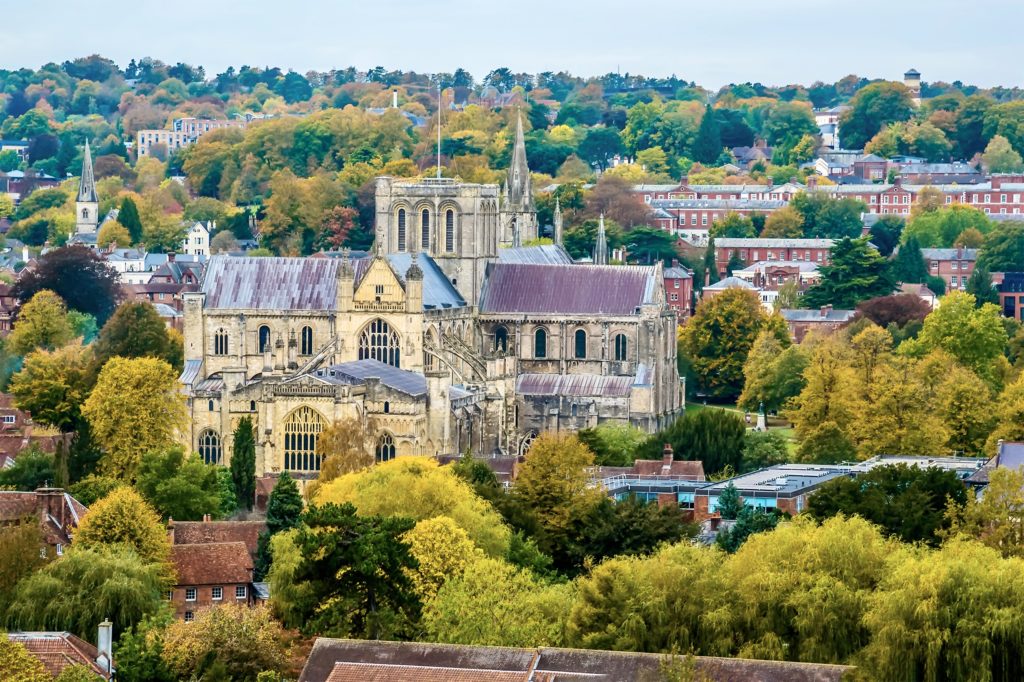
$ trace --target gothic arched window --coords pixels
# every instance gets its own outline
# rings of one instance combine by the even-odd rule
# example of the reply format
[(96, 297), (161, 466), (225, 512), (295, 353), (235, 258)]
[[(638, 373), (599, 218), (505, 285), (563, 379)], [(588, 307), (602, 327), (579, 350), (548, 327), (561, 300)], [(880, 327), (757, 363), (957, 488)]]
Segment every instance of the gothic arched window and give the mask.
[(286, 419), (284, 425), (284, 469), (291, 471), (319, 471), (321, 463), (321, 456), (315, 453), (317, 440), (324, 427), (324, 420), (318, 412), (306, 406), (302, 406), (291, 413)]
[(404, 208), (398, 210), (397, 218), (398, 228), (398, 251), (404, 251), (406, 247), (406, 212)]
[(228, 354), (228, 337), (226, 332), (222, 327), (214, 333), (214, 355), (219, 355), (223, 356)]
[(614, 357), (616, 361), (625, 361), (627, 358), (627, 350), (628, 348), (626, 335), (620, 333), (615, 336), (614, 343)]
[(83, 208), (82, 211), (82, 219), (84, 220), (88, 220), (89, 218), (89, 212), (88, 208)]
[(313, 332), (312, 328), (308, 326), (304, 326), (301, 331), (300, 338), (300, 354), (304, 356), (308, 356), (313, 354)]
[(359, 359), (374, 359), (397, 368), (400, 367), (400, 341), (397, 332), (392, 330), (386, 321), (379, 319), (374, 319), (364, 328), (359, 337)]
[(508, 348), (508, 332), (507, 328), (503, 326), (500, 326), (495, 329), (494, 342), (494, 350), (500, 352), (505, 352)]
[(581, 329), (575, 331), (574, 340), (574, 349), (575, 351), (574, 356), (578, 359), (585, 359), (587, 355), (587, 335), (585, 331)]
[(421, 215), (421, 241), (422, 249), (428, 251), (430, 246), (430, 217), (428, 209), (423, 209)]
[(454, 249), (454, 221), (455, 217), (453, 209), (448, 209), (445, 213), (445, 248), (447, 252), (452, 252)]
[(376, 462), (385, 462), (394, 459), (396, 455), (396, 449), (393, 437), (389, 434), (385, 432), (379, 438), (376, 449)]
[(535, 331), (535, 339), (534, 358), (546, 358), (546, 331), (542, 328)]
[(212, 430), (204, 430), (199, 434), (198, 448), (199, 454), (204, 463), (211, 465), (218, 465), (222, 463), (222, 456), (221, 441), (218, 433)]
[(271, 332), (269, 326), (263, 325), (258, 328), (258, 352), (262, 354), (271, 349), (270, 336)]

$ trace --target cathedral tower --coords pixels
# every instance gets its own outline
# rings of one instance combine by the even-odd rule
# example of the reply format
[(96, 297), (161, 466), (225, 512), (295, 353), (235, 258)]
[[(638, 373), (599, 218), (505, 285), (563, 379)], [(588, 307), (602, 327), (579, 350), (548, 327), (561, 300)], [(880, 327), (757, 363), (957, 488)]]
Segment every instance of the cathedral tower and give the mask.
[(76, 234), (96, 234), (99, 220), (99, 205), (95, 182), (89, 142), (86, 140), (84, 151), (83, 162), (79, 190), (76, 201)]
[(515, 246), (536, 239), (538, 235), (536, 212), (533, 200), (530, 173), (527, 161), (521, 112), (517, 114), (516, 135), (501, 204), (502, 244)]

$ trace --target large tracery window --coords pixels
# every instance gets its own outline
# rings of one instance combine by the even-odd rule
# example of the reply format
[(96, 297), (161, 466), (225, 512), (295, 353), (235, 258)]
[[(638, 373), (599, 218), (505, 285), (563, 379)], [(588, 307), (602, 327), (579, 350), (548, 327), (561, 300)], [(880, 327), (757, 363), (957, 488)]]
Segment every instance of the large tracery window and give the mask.
[(453, 209), (448, 209), (445, 213), (445, 248), (448, 253), (454, 251), (454, 220), (455, 218)]
[(406, 247), (406, 213), (405, 209), (399, 209), (397, 214), (398, 232), (398, 251), (405, 251)]
[(359, 342), (359, 359), (374, 359), (397, 368), (400, 367), (400, 341), (397, 332), (391, 330), (387, 322), (381, 319), (376, 319), (364, 328), (360, 335)]
[(385, 432), (379, 438), (376, 449), (376, 462), (385, 462), (394, 459), (396, 455), (396, 449), (393, 437), (389, 434)]
[(214, 333), (214, 355), (228, 355), (228, 337), (226, 332), (222, 327)]
[(421, 241), (422, 249), (429, 252), (430, 242), (430, 217), (428, 209), (423, 209), (421, 215)]
[(320, 414), (306, 405), (297, 409), (288, 416), (284, 425), (284, 469), (291, 471), (319, 471), (321, 466), (321, 456), (315, 453), (317, 440), (324, 427), (324, 421)]
[(222, 463), (222, 454), (221, 441), (218, 433), (212, 430), (205, 430), (199, 434), (198, 448), (199, 454), (204, 463), (211, 465), (218, 465)]

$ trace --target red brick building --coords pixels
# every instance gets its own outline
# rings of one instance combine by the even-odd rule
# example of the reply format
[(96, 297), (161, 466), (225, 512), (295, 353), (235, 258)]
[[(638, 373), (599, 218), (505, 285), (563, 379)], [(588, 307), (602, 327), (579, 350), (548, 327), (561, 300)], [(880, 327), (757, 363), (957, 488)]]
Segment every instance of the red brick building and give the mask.
[(978, 249), (962, 248), (922, 248), (921, 252), (927, 266), (929, 275), (940, 277), (946, 282), (946, 291), (957, 290), (964, 290), (971, 275), (973, 273), (978, 253)]
[(752, 264), (764, 261), (782, 261), (814, 263), (818, 267), (829, 264), (830, 252), (834, 242), (829, 239), (746, 238), (720, 238), (715, 240), (715, 258), (720, 277), (725, 277), (730, 259), (735, 253), (746, 264)]
[(1024, 273), (1011, 272), (1003, 274), (997, 288), (1000, 301), (1000, 307), (1004, 316), (1024, 322)]
[(191, 622), (199, 609), (230, 603), (254, 605), (253, 576), (253, 561), (245, 542), (215, 542), (211, 543), (173, 545), (171, 558), (178, 577), (177, 583), (168, 596), (177, 617)]
[(784, 320), (795, 343), (801, 343), (807, 334), (813, 331), (830, 333), (850, 322), (854, 317), (856, 310), (834, 310), (830, 304), (817, 310), (791, 309), (783, 309), (779, 311)]
[(0, 526), (21, 524), (36, 518), (40, 526), (42, 544), (41, 551), (51, 558), (62, 555), (64, 550), (72, 541), (73, 534), (88, 509), (61, 488), (42, 488), (32, 492), (10, 491), (0, 491)]
[(693, 287), (693, 273), (688, 269), (680, 265), (678, 261), (674, 259), (671, 267), (664, 268), (664, 282), (668, 306), (676, 312), (678, 323), (682, 324), (689, 318)]

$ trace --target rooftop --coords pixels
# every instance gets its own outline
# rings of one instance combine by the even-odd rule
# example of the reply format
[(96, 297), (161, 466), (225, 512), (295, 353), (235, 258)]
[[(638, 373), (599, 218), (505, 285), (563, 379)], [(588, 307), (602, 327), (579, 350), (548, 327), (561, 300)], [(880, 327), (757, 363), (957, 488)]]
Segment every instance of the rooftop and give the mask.
[(498, 249), (498, 261), (504, 263), (535, 264), (545, 264), (552, 265), (573, 263), (572, 259), (561, 245), (540, 245)]
[(328, 383), (343, 385), (358, 385), (365, 384), (367, 379), (377, 379), (383, 385), (411, 396), (425, 396), (427, 392), (426, 378), (422, 374), (400, 369), (373, 359), (363, 359), (334, 365), (318, 369), (314, 372), (314, 376)]
[(922, 257), (932, 260), (968, 260), (973, 261), (977, 259), (979, 250), (971, 248), (921, 248)]
[(839, 310), (826, 307), (826, 309), (781, 309), (778, 313), (788, 322), (845, 322), (853, 318), (856, 312), (853, 310)]
[(482, 314), (505, 313), (527, 313), (561, 315), (601, 315), (620, 316), (635, 315), (642, 305), (654, 303), (658, 283), (655, 275), (657, 267), (637, 266), (575, 265), (542, 265), (498, 262), (489, 265), (478, 308)]
[(804, 249), (817, 248), (832, 248), (834, 240), (826, 239), (780, 238), (716, 238), (715, 243), (716, 248), (800, 248)]
[(635, 381), (634, 377), (626, 376), (611, 376), (587, 374), (571, 374), (567, 375), (551, 374), (520, 374), (516, 381), (516, 393), (520, 395), (564, 396), (628, 396)]
[(198, 585), (243, 584), (251, 582), (253, 577), (253, 562), (245, 542), (213, 542), (215, 543), (176, 544), (172, 546), (171, 559), (178, 577), (177, 585)]
[(232, 542), (243, 542), (252, 556), (256, 554), (259, 534), (266, 530), (266, 523), (262, 521), (171, 521), (168, 525), (171, 530), (173, 544), (180, 545)]

